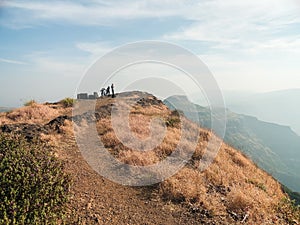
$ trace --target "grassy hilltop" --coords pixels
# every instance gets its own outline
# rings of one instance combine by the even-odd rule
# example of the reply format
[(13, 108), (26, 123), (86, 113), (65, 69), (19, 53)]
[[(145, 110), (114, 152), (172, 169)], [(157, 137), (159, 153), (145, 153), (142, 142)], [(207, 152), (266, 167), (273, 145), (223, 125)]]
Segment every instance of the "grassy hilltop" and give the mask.
[[(47, 170), (43, 170), (44, 184), (50, 184), (55, 187), (62, 187), (60, 194), (67, 200), (56, 206), (63, 214), (57, 214), (50, 218), (40, 212), (38, 207), (32, 207), (28, 199), (28, 206), (20, 211), (11, 211), (10, 205), (3, 207), (8, 213), (0, 213), (0, 222), (5, 218), (14, 220), (17, 214), (24, 219), (26, 225), (34, 220), (29, 215), (34, 211), (43, 215), (42, 219), (51, 221), (55, 224), (60, 224), (64, 221), (68, 224), (245, 224), (297, 224), (299, 219), (299, 210), (291, 202), (279, 183), (270, 175), (259, 168), (249, 159), (239, 151), (223, 143), (215, 159), (208, 169), (202, 172), (198, 171), (199, 162), (206, 151), (209, 151), (208, 144), (211, 139), (216, 137), (213, 133), (184, 118), (190, 131), (196, 131), (200, 133), (196, 149), (192, 149), (193, 143), (185, 142), (181, 150), (188, 151), (195, 151), (190, 160), (177, 174), (160, 183), (145, 187), (133, 187), (116, 184), (96, 173), (87, 163), (82, 156), (76, 143), (73, 126), (78, 126), (73, 122), (72, 109), (72, 104), (67, 105), (62, 102), (54, 104), (40, 104), (34, 103), (28, 106), (0, 114), (0, 134), (3, 141), (0, 149), (7, 149), (0, 154), (0, 172), (4, 174), (7, 169), (2, 162), (14, 162), (14, 169), (10, 170), (19, 173), (18, 168), (24, 169), (32, 165), (22, 164), (22, 160), (15, 160), (15, 154), (7, 155), (7, 151), (25, 152), (29, 151), (35, 156), (35, 152), (45, 152), (41, 157), (33, 157), (33, 161), (38, 165), (42, 165), (45, 160), (61, 165), (61, 170), (55, 172), (63, 178), (64, 183), (59, 179), (52, 183), (53, 175), (47, 175)], [(115, 158), (122, 162), (137, 166), (145, 166), (153, 164), (166, 158), (175, 150), (181, 135), (180, 118), (178, 113), (170, 110), (164, 103), (150, 94), (139, 92), (120, 93), (116, 99), (106, 97), (97, 99), (95, 112), (77, 116), (76, 120), (82, 123), (95, 122), (99, 136), (104, 145)], [(143, 139), (149, 136), (150, 132), (148, 125), (153, 118), (159, 118), (167, 129), (162, 143), (150, 151), (141, 152), (128, 148), (119, 141), (112, 127), (111, 118), (111, 109), (117, 100), (124, 105), (131, 101), (136, 102), (131, 109), (129, 122), (131, 130), (136, 137)], [(28, 195), (28, 191), (38, 186), (37, 180), (31, 180), (31, 186), (27, 189), (18, 188), (23, 184), (1, 180), (1, 187), (15, 187), (16, 191), (6, 200), (12, 202), (19, 195), (30, 198), (34, 203), (37, 198), (39, 206), (51, 206), (50, 202), (55, 200), (57, 196), (49, 196), (49, 198), (41, 198), (37, 188), (34, 196)], [(19, 136), (24, 144), (20, 145), (14, 135)], [(22, 206), (24, 202), (15, 202), (16, 208)], [(45, 146), (42, 148), (34, 147), (35, 144)], [(26, 157), (21, 154), (17, 154), (18, 157)], [(15, 220), (15, 224), (23, 223)], [(1, 198), (6, 196), (1, 192)], [(24, 179), (28, 178), (25, 172)], [(10, 147), (6, 144), (8, 139)]]

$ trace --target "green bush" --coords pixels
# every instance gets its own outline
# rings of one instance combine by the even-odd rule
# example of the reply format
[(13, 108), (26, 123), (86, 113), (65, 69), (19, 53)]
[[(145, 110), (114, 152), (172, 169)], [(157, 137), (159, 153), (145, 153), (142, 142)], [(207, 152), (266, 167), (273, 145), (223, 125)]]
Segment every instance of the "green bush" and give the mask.
[(180, 119), (180, 115), (178, 111), (177, 110), (173, 110), (171, 113), (170, 117), (169, 115), (168, 118), (166, 120), (166, 125), (169, 127), (177, 127), (179, 126), (181, 121)]
[(277, 211), (281, 214), (282, 214), (284, 221), (285, 219), (286, 224), (298, 224), (298, 221), (300, 221), (300, 206), (295, 204), (295, 201), (288, 198), (283, 198), (277, 207)]
[(282, 185), (282, 188), (284, 192), (288, 194), (289, 197), (293, 200), (294, 200), (296, 205), (300, 205), (300, 193), (296, 192), (294, 192), (284, 185)]
[(24, 106), (31, 106), (36, 104), (38, 103), (34, 100), (30, 100), (26, 102), (25, 101)]
[(166, 125), (169, 127), (177, 127), (180, 123), (180, 119), (175, 117), (176, 118), (172, 117), (170, 118), (168, 118), (166, 122)]
[(28, 143), (22, 137), (13, 135), (0, 134), (0, 200), (0, 224), (57, 224), (59, 220), (62, 223), (65, 213), (65, 207), (68, 200), (70, 184), (70, 179), (63, 171), (63, 166), (61, 162), (49, 153), (45, 145), (37, 142), (33, 143)]
[(70, 98), (66, 98), (60, 101), (60, 102), (63, 106), (67, 108), (68, 107), (73, 107), (75, 103), (75, 99)]

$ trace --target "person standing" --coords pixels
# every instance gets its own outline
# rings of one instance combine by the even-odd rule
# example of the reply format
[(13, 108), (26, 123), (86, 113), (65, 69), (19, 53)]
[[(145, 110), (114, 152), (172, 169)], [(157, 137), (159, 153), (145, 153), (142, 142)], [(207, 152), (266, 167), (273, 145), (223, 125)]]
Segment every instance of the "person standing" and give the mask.
[(110, 86), (108, 86), (106, 90), (106, 96), (109, 96), (110, 94)]
[(112, 98), (116, 97), (115, 96), (114, 89), (114, 84), (111, 84)]
[(105, 96), (105, 88), (102, 88), (101, 91), (101, 96)]

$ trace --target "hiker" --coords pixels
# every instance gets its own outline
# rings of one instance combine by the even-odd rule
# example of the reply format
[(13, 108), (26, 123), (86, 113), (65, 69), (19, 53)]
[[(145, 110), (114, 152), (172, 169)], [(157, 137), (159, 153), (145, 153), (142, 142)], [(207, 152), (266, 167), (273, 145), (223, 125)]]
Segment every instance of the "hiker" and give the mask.
[(114, 84), (111, 84), (112, 98), (116, 97), (115, 96), (114, 89)]
[(105, 88), (103, 88), (99, 91), (101, 91), (101, 96), (105, 96)]
[(110, 94), (110, 86), (108, 86), (106, 90), (106, 96), (109, 96)]

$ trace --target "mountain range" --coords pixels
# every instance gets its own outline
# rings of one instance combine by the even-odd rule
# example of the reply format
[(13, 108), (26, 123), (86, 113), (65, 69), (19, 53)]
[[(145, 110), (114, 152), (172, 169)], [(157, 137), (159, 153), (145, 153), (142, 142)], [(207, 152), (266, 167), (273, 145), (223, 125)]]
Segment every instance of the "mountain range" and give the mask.
[[(240, 150), (253, 160), (258, 165), (280, 181), (284, 185), (296, 192), (300, 192), (300, 176), (298, 172), (300, 169), (300, 138), (290, 127), (262, 121), (254, 117), (236, 113), (226, 109), (227, 113), (227, 125), (224, 140), (227, 143)], [(185, 96), (172, 96), (164, 100), (165, 104), (173, 110), (175, 104), (178, 110), (183, 110), (194, 108), (195, 112), (189, 112), (186, 116), (195, 121), (199, 122), (201, 126), (211, 129), (211, 113), (210, 108), (191, 103)], [(218, 113), (214, 116), (218, 117)]]
[(7, 112), (13, 109), (14, 108), (8, 107), (0, 107), (0, 112)]
[(228, 98), (225, 96), (227, 107), (236, 112), (240, 113), (254, 116), (261, 120), (289, 126), (300, 136), (300, 123), (299, 119), (300, 111), (299, 104), (300, 106), (300, 89), (287, 89), (289, 90), (284, 90), (262, 93), (251, 94), (245, 95), (237, 95), (241, 97), (233, 99), (230, 95)]

